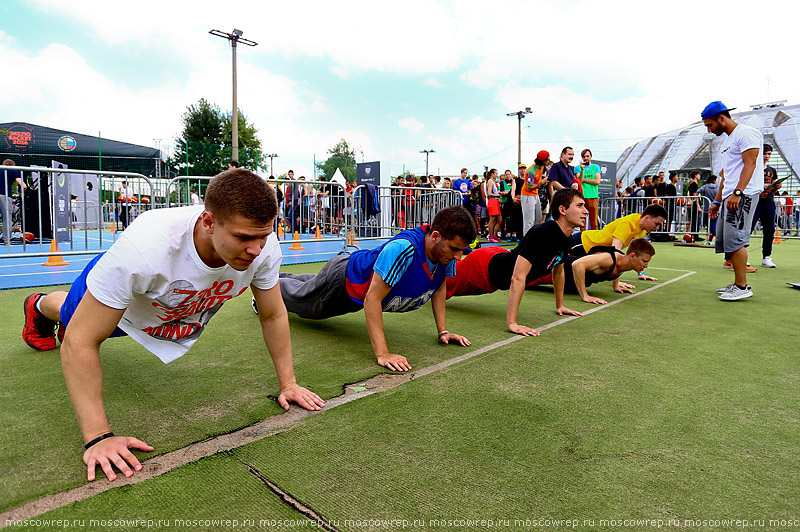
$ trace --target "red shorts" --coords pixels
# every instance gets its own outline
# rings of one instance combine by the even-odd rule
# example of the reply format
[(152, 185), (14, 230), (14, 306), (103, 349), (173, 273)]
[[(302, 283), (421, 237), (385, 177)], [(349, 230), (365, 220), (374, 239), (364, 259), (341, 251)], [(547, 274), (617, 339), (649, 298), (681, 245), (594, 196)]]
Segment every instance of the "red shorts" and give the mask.
[(499, 253), (507, 253), (508, 249), (498, 246), (487, 246), (478, 248), (456, 263), (456, 276), (447, 278), (446, 282), (447, 298), (455, 296), (488, 294), (498, 290), (489, 280), (488, 265), (492, 257)]
[(487, 203), (487, 210), (489, 216), (501, 216), (501, 209), (500, 202), (498, 198), (490, 198)]
[[(493, 256), (499, 253), (508, 253), (508, 249), (498, 246), (488, 246), (479, 248), (469, 254), (463, 259), (456, 263), (456, 275), (446, 279), (446, 295), (448, 299), (454, 296), (477, 295), (492, 293), (498, 290), (489, 280), (488, 265)], [(541, 284), (552, 284), (552, 275), (548, 274), (526, 284), (526, 288), (532, 288)]]

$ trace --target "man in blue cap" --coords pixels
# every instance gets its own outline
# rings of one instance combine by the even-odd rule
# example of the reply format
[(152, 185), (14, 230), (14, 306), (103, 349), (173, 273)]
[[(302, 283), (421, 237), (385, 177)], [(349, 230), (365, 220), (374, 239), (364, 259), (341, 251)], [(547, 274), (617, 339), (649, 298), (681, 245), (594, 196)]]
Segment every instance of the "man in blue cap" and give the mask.
[(753, 293), (746, 280), (747, 268), (747, 253), (750, 231), (759, 195), (763, 190), (763, 138), (759, 130), (743, 124), (739, 124), (730, 117), (730, 110), (720, 101), (713, 101), (700, 113), (708, 132), (718, 135), (727, 134), (720, 148), (720, 161), (722, 168), (719, 173), (720, 181), (718, 191), (709, 212), (711, 219), (718, 217), (715, 249), (717, 253), (725, 253), (725, 259), (732, 262), (735, 275), (734, 283), (718, 290), (719, 300), (734, 301), (751, 297)]

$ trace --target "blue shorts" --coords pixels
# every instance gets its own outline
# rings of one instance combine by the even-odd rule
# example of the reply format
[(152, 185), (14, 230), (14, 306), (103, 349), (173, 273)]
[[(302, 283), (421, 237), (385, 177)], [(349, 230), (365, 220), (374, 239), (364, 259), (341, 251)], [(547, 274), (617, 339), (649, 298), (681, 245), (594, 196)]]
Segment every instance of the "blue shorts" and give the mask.
[[(87, 277), (89, 273), (103, 255), (105, 253), (101, 253), (90, 261), (79, 276), (73, 283), (63, 304), (60, 311), (60, 321), (66, 328), (77, 307), (87, 290)], [(109, 337), (127, 336), (128, 335), (117, 326)]]

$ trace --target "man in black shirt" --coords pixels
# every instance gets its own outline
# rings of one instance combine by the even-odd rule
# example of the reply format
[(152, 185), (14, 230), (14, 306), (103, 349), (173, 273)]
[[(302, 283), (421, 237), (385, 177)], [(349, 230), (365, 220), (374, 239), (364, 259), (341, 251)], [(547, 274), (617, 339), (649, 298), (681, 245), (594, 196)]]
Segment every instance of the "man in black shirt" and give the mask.
[(510, 332), (527, 336), (539, 336), (539, 331), (517, 323), (519, 308), (526, 284), (552, 272), (557, 315), (568, 314), (578, 316), (582, 314), (563, 306), (564, 280), (563, 262), (571, 245), (571, 234), (575, 229), (584, 225), (588, 214), (583, 197), (576, 189), (564, 188), (554, 194), (551, 203), (551, 212), (554, 219), (533, 227), (525, 235), (519, 245), (510, 251), (496, 246), (479, 248), (457, 263), (455, 277), (447, 281), (447, 297), (454, 295), (474, 295), (494, 292), (499, 289), (509, 291), (507, 311), (507, 325)]
[(753, 221), (753, 228), (755, 227), (756, 221), (760, 221), (762, 228), (762, 267), (775, 268), (775, 265), (771, 258), (772, 248), (775, 229), (775, 206), (774, 193), (781, 188), (781, 183), (772, 184), (777, 178), (777, 174), (776, 169), (768, 165), (773, 149), (771, 145), (765, 143), (763, 149), (764, 171), (764, 191), (759, 195), (759, 199)]
[(698, 195), (700, 172), (694, 169), (690, 174), (690, 179), (687, 191), (689, 199), (690, 232), (695, 234), (695, 241), (701, 241), (705, 239), (699, 238), (698, 229), (701, 209), (699, 201), (703, 201)]

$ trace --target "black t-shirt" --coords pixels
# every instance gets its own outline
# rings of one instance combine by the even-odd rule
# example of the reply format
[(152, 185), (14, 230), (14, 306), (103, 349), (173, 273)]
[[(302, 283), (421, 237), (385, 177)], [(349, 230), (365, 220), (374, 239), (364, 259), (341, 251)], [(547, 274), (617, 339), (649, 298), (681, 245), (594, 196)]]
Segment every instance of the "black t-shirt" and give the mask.
[(644, 187), (644, 196), (647, 197), (654, 197), (655, 195), (655, 187), (652, 185), (648, 185)]
[(665, 188), (666, 193), (665, 195), (669, 197), (673, 197), (677, 195), (677, 190), (675, 186), (671, 182), (670, 184), (666, 185), (666, 190)]
[(668, 195), (667, 193), (667, 189), (668, 185), (665, 183), (660, 183), (656, 188), (657, 194), (659, 197), (663, 197)]
[(498, 253), (490, 261), (488, 267), (489, 279), (493, 285), (502, 290), (509, 289), (517, 257), (521, 256), (530, 262), (532, 266), (526, 278), (526, 284), (547, 274), (556, 266), (562, 263), (571, 245), (572, 240), (570, 236), (565, 235), (556, 221), (552, 220), (535, 226), (526, 233), (519, 245), (507, 253)]
[[(769, 166), (765, 166), (764, 170), (765, 182), (766, 186), (768, 180), (771, 183), (777, 179), (777, 172), (774, 168)], [(767, 196), (767, 198), (774, 198), (774, 193), (770, 192)]]
[(521, 196), (521, 195), (525, 181), (524, 179), (517, 177), (514, 178), (515, 186), (515, 196)]
[(0, 195), (4, 195), (11, 196), (12, 186), (15, 181), (21, 177), (19, 171), (15, 170), (4, 170), (0, 168)]
[(697, 191), (699, 187), (697, 183), (698, 182), (691, 182), (688, 187), (688, 195), (692, 196), (697, 194)]

